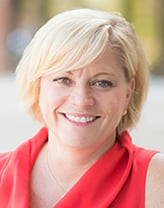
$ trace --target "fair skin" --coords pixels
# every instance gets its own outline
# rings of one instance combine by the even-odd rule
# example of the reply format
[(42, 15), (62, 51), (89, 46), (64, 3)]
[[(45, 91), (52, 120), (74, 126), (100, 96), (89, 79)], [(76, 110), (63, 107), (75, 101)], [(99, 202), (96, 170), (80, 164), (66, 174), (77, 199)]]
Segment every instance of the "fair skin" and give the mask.
[[(103, 54), (93, 63), (81, 69), (68, 72), (51, 74), (41, 78), (39, 102), (40, 107), (43, 118), (48, 128), (49, 132), (48, 144), (45, 145), (42, 150), (39, 157), (42, 158), (47, 152), (49, 166), (51, 170), (60, 183), (57, 186), (59, 190), (52, 190), (52, 182), (51, 180), (49, 188), (49, 192), (57, 192), (59, 197), (53, 196), (54, 201), (40, 202), (37, 205), (36, 201), (33, 197), (31, 204), (35, 202), (35, 208), (38, 207), (44, 207), (47, 203), (51, 207), (59, 200), (63, 194), (69, 190), (86, 171), (90, 167), (106, 152), (112, 147), (115, 142), (116, 136), (116, 129), (128, 105), (134, 86), (134, 81), (127, 82), (123, 71), (115, 55), (111, 51), (107, 46)], [(43, 179), (40, 181), (45, 181), (46, 177), (43, 172)], [(40, 185), (36, 191), (38, 193), (41, 189)], [(40, 165), (34, 165), (34, 171), (36, 166)], [(36, 180), (39, 180), (37, 176)]]
[(104, 148), (104, 142), (107, 141), (109, 148), (113, 145), (116, 135), (116, 129), (124, 112), (127, 108), (132, 91), (134, 87), (134, 83), (127, 83), (122, 69), (117, 60), (117, 57), (112, 53), (108, 47), (107, 47), (104, 53), (93, 63), (81, 69), (68, 72), (51, 74), (42, 78), (41, 80), (39, 104), (43, 118), (49, 130), (49, 140), (54, 146), (59, 145), (67, 149), (82, 151), (90, 149), (90, 152), (95, 152), (100, 145), (100, 149)]
[(164, 154), (157, 153), (152, 159), (149, 165), (147, 173), (146, 184), (145, 208), (163, 208), (164, 206)]
[[(37, 158), (31, 173), (30, 184), (30, 208), (53, 207), (62, 197), (95, 162), (107, 151), (114, 145), (116, 137), (116, 129), (127, 107), (134, 88), (134, 79), (127, 83), (125, 76), (117, 58), (111, 50), (107, 47), (102, 55), (93, 63), (83, 68), (68, 72), (50, 74), (41, 78), (39, 102), (40, 107), (43, 118), (48, 128), (49, 132), (48, 142), (44, 145)], [(158, 194), (148, 191), (155, 185), (149, 182), (152, 178), (154, 167), (157, 162), (151, 163), (149, 170), (150, 175), (147, 178), (147, 182), (146, 201), (151, 200), (153, 194)], [(148, 204), (146, 207), (151, 208)]]

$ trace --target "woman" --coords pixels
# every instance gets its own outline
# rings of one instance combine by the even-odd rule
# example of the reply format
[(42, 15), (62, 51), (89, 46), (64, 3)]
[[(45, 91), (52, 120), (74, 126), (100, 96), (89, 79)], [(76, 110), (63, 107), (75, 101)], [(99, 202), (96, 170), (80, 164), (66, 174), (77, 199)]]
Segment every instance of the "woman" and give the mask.
[(17, 68), (17, 79), (20, 92), (25, 108), (38, 120), (45, 125), (34, 137), (23, 144), (13, 152), (2, 154), (0, 158), (0, 197), (1, 207), (11, 207), (20, 208), (24, 207), (39, 208), (60, 207), (96, 208), (119, 207), (123, 208), (132, 207), (140, 208), (163, 207), (164, 201), (164, 157), (156, 151), (147, 150), (136, 146), (132, 143), (128, 130), (134, 127), (139, 118), (140, 112), (147, 93), (148, 83), (148, 67), (142, 47), (132, 27), (121, 15), (88, 9), (79, 9), (58, 14), (45, 24), (36, 34), (26, 50)]

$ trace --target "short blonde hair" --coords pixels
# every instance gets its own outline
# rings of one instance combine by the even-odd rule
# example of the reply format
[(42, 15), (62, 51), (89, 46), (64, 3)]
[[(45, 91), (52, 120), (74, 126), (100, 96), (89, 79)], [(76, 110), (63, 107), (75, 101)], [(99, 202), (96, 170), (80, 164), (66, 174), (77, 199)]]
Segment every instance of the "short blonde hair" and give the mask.
[(45, 75), (54, 72), (75, 70), (83, 67), (94, 61), (103, 51), (107, 45), (115, 51), (118, 56), (118, 62), (119, 60), (124, 71), (127, 82), (129, 82), (133, 77), (135, 80), (135, 89), (133, 93), (127, 110), (127, 114), (122, 117), (117, 129), (118, 135), (125, 129), (134, 127), (140, 116), (142, 106), (147, 94), (149, 77), (148, 74), (148, 66), (142, 46), (131, 24), (123, 17), (119, 14), (89, 9), (78, 9), (76, 10), (66, 11), (55, 16), (47, 22), (44, 26), (39, 29), (26, 49), (16, 69), (16, 77), (20, 94), (24, 103), (25, 109), (31, 113), (34, 117), (36, 119), (43, 122), (42, 117), (38, 103), (40, 83), (40, 78)]

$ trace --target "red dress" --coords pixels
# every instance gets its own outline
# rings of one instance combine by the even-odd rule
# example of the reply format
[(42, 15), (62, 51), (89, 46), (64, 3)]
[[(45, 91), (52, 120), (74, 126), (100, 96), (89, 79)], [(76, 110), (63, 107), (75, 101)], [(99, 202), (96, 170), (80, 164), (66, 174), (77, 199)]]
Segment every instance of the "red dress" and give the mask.
[[(118, 139), (113, 147), (98, 160), (80, 179), (74, 186), (54, 207), (57, 208), (116, 208), (120, 207), (123, 208), (145, 208), (145, 184), (147, 169), (152, 156), (158, 151), (151, 151), (138, 147), (133, 144), (127, 131), (125, 131)], [(29, 193), (28, 191), (30, 171), (37, 155), (39, 151), (48, 138), (48, 132), (46, 128), (42, 128), (37, 135), (24, 143), (13, 152), (5, 153), (0, 154), (0, 208), (29, 208)]]

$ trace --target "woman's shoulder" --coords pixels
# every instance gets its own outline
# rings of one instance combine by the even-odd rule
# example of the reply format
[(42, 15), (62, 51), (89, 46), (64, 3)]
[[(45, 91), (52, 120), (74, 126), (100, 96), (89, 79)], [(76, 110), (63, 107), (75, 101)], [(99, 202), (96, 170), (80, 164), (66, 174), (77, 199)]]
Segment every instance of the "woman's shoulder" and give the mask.
[(0, 173), (1, 171), (3, 166), (8, 163), (10, 159), (12, 156), (13, 152), (3, 152), (5, 153), (0, 153)]
[(0, 175), (3, 170), (6, 170), (6, 168), (19, 163), (22, 162), (27, 162), (29, 159), (32, 164), (34, 161), (36, 156), (40, 150), (47, 139), (47, 137), (48, 133), (46, 128), (42, 128), (38, 133), (31, 138), (25, 141), (18, 146), (15, 150), (8, 152), (0, 153)]
[(22, 144), (14, 150), (10, 151), (11, 152), (6, 152), (0, 153), (0, 176), (1, 176), (7, 171), (13, 167), (17, 164), (18, 164), (22, 157), (23, 158), (26, 154), (27, 156), (26, 152), (27, 148), (26, 149), (24, 144), (23, 146), (24, 143)]
[(164, 154), (158, 153), (152, 157), (152, 158), (149, 164), (146, 181), (146, 208), (151, 208), (155, 207), (162, 208), (164, 207)]

